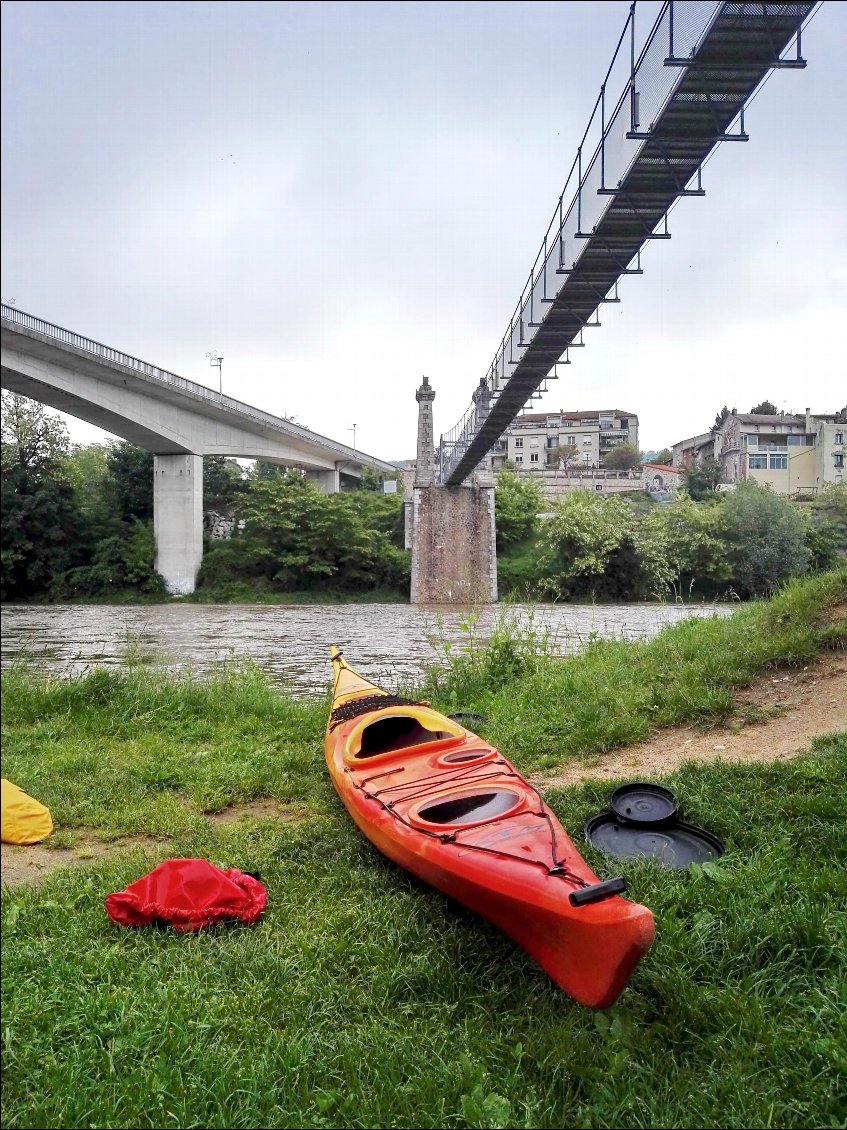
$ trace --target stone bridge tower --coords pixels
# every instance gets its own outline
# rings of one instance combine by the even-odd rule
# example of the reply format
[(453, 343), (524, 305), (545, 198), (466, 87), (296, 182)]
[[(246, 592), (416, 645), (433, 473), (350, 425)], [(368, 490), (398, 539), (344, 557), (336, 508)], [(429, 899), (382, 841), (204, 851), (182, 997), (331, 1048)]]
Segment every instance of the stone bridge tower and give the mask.
[(493, 479), (488, 465), (473, 482), (454, 487), (437, 486), (432, 404), (436, 394), (425, 376), (416, 396), (419, 406), (416, 468), (411, 503), (410, 541), (412, 554), (411, 603), (476, 605), (497, 602), (496, 547)]

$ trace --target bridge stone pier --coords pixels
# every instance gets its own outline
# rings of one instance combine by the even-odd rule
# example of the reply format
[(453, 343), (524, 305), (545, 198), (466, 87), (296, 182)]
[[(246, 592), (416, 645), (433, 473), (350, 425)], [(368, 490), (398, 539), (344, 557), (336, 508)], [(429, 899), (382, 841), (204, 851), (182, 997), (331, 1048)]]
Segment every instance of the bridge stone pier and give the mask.
[(410, 536), (412, 554), (411, 599), (412, 604), (487, 604), (497, 601), (496, 543), (493, 477), (489, 468), (477, 474), (471, 483), (448, 487), (435, 485), (434, 448), (432, 405), (435, 394), (425, 377), (416, 394), (419, 406), (416, 472), (409, 515), (411, 525)]

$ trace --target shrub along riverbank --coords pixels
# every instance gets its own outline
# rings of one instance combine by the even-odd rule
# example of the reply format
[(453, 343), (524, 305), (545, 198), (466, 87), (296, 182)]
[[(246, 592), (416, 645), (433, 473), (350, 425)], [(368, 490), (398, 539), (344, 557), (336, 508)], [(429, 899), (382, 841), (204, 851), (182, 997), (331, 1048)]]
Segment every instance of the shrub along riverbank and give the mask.
[[(847, 778), (847, 735), (831, 735), (794, 762), (768, 766), (687, 765), (670, 777), (688, 818), (712, 827), (729, 845), (719, 865), (676, 873), (598, 856), (577, 833), (585, 818), (604, 804), (609, 783), (549, 792), (547, 799), (599, 874), (626, 873), (632, 895), (655, 913), (659, 938), (616, 1008), (596, 1015), (574, 1004), (498, 932), (382, 859), (352, 826), (329, 784), (321, 753), (327, 701), (296, 701), (276, 692), (258, 671), (225, 669), (210, 683), (144, 668), (59, 682), (20, 666), (3, 674), (4, 773), (49, 805), (60, 826), (51, 843), (68, 846), (92, 837), (126, 837), (123, 850), (80, 868), (55, 871), (40, 887), (3, 890), (3, 1123), (8, 1126), (273, 1127), (834, 1126), (843, 1120), (842, 992), (847, 981), (843, 801)], [(720, 719), (732, 709), (731, 693), (763, 667), (802, 663), (823, 647), (845, 647), (845, 571), (791, 585), (771, 602), (746, 606), (729, 619), (685, 622), (640, 645), (594, 643), (582, 657), (549, 658), (542, 639), (498, 633), (487, 647), (472, 641), (422, 688), (443, 709), (484, 709), (488, 736), (525, 771), (572, 757), (590, 757), (659, 725)], [(167, 856), (194, 855), (260, 873), (269, 891), (268, 911), (257, 926), (186, 937), (159, 931), (122, 932), (105, 917), (102, 900)], [(276, 810), (223, 824), (209, 815), (262, 798), (272, 799)]]

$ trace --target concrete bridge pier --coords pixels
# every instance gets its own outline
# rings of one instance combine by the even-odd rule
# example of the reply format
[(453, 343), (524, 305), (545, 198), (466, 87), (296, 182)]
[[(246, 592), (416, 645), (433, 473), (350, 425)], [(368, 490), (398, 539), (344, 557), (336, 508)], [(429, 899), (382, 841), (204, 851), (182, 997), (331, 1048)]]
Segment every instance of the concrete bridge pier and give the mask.
[(203, 554), (203, 457), (186, 453), (167, 455), (154, 455), (154, 532), (156, 548), (155, 567), (164, 579), (167, 590), (173, 595), (185, 595), (193, 593)]
[(337, 467), (335, 469), (319, 470), (310, 470), (306, 471), (306, 479), (313, 482), (322, 492), (328, 494), (340, 492), (340, 473)]

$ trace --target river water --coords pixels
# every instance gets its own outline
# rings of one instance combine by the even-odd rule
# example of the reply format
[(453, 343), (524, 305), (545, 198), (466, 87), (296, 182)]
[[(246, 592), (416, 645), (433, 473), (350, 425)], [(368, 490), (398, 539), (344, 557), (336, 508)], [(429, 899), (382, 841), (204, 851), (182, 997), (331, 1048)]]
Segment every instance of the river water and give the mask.
[(61, 605), (41, 606), (4, 605), (0, 619), (0, 649), (3, 667), (25, 656), (53, 673), (65, 676), (83, 673), (95, 666), (122, 666), (132, 659), (176, 669), (190, 667), (201, 675), (223, 661), (253, 661), (276, 682), (299, 696), (325, 692), (330, 677), (329, 644), (342, 647), (350, 664), (390, 689), (415, 683), (425, 668), (444, 662), (448, 643), (454, 652), (469, 644), (469, 619), (476, 617), (472, 633), (483, 641), (504, 617), (513, 634), (529, 631), (548, 634), (551, 647), (559, 654), (574, 653), (595, 638), (634, 640), (650, 637), (666, 626), (692, 616), (726, 615), (733, 609), (725, 605), (660, 605), (656, 604), (489, 606), (476, 613), (453, 606), (413, 606), (401, 604), (303, 605), (204, 605), (175, 603), (137, 606)]

